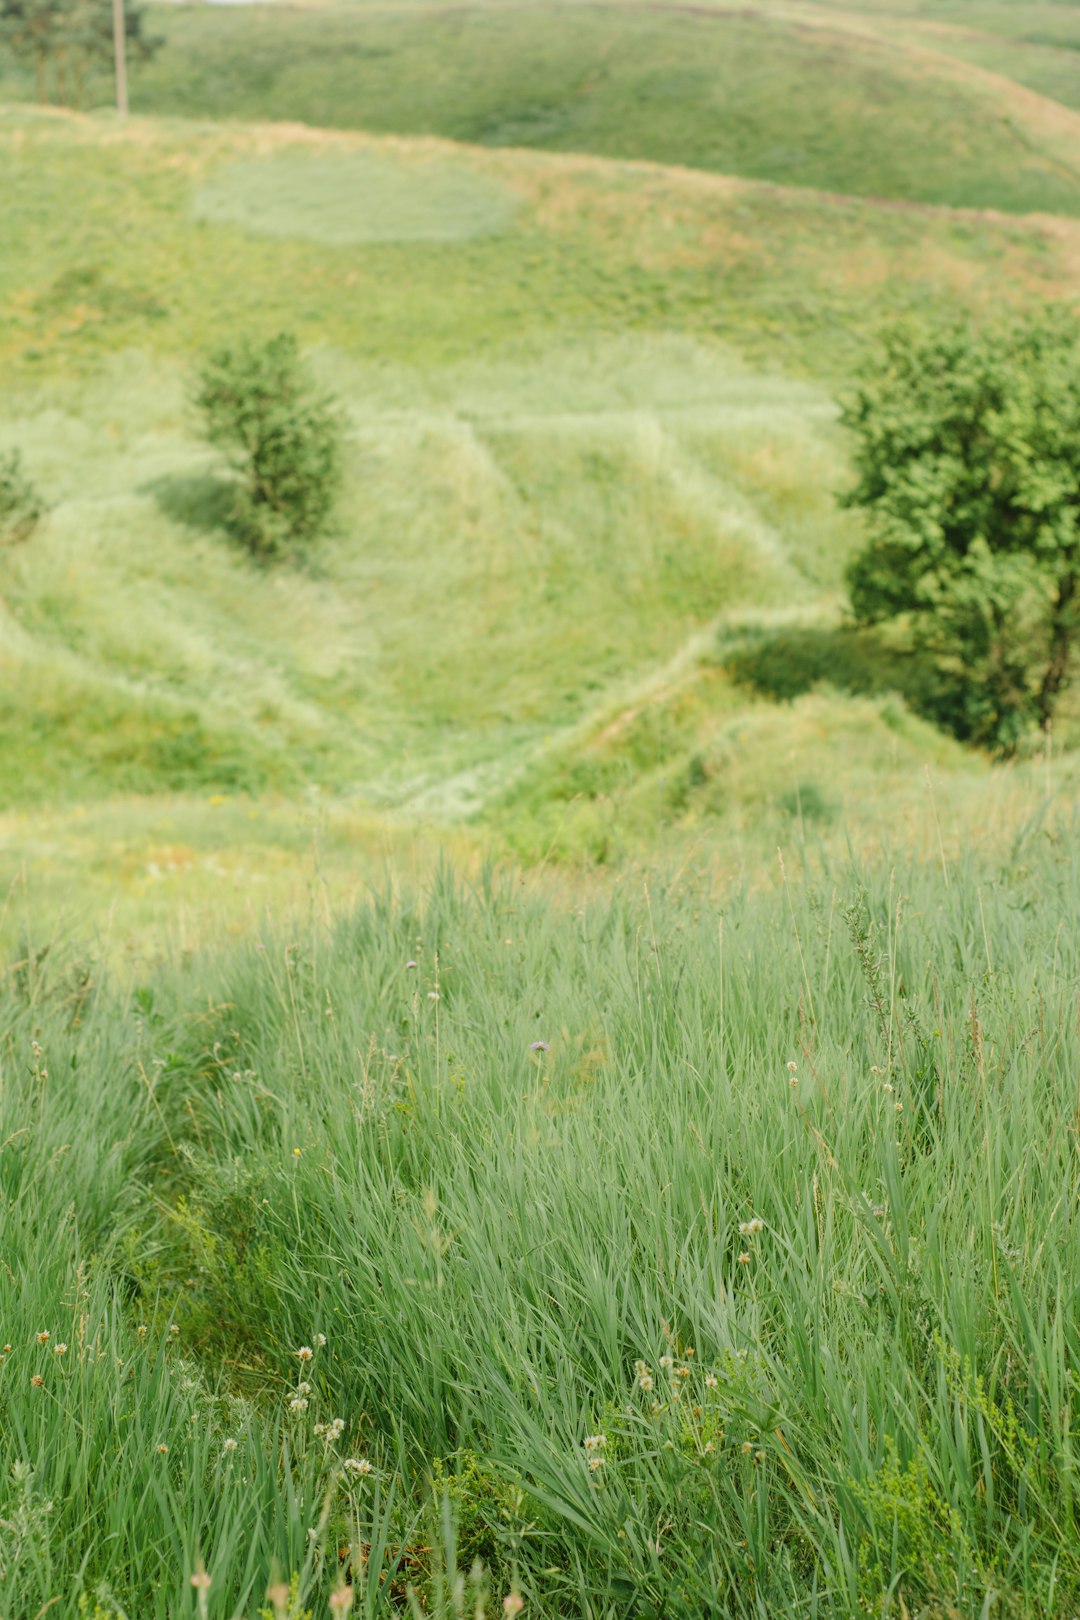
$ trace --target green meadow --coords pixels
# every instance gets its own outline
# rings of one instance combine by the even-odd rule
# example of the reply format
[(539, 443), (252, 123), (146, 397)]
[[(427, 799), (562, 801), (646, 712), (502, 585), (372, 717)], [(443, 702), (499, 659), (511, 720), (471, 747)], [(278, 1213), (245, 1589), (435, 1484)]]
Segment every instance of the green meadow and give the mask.
[[(1080, 704), (1001, 764), (934, 725), (927, 672), (902, 633), (857, 629), (847, 608), (844, 567), (863, 541), (839, 405), (887, 320), (989, 319), (1075, 298), (1080, 264), (1080, 22), (1068, 4), (403, 5), (151, 6), (159, 54), (131, 65), (132, 118), (116, 120), (107, 76), (88, 79), (83, 109), (34, 105), (28, 68), (0, 45), (0, 456), (17, 449), (47, 509), (32, 535), (0, 546), (0, 1620), (309, 1620), (410, 1617), (1074, 1620), (1079, 1613), (1076, 938)], [(194, 405), (200, 365), (221, 344), (287, 330), (344, 416), (344, 482), (328, 531), (291, 559), (256, 562), (230, 532), (231, 478)]]

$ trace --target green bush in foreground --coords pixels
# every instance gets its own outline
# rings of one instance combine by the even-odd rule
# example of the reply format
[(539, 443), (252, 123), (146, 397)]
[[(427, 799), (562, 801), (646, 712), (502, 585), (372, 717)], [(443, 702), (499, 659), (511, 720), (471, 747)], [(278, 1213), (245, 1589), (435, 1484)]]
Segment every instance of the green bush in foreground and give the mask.
[(341, 475), (341, 422), (335, 406), (317, 394), (301, 363), (296, 340), (291, 334), (281, 333), (262, 345), (247, 342), (217, 351), (203, 368), (196, 402), (204, 413), (209, 440), (226, 450), (240, 479), (232, 516), (237, 531), (252, 554), (268, 557), (299, 547), (316, 537), (329, 518)]
[(1009, 754), (1030, 725), (1049, 726), (1071, 674), (1073, 647), (1080, 619), (1080, 321), (1060, 310), (979, 334), (959, 325), (926, 331), (897, 327), (865, 369), (857, 395), (843, 413), (854, 434), (858, 482), (847, 500), (867, 513), (871, 542), (849, 567), (852, 605), (864, 625), (905, 615), (946, 679), (938, 707), (955, 733)]
[(228, 956), (158, 973), (126, 995), (28, 954), (3, 980), (0, 1333), (0, 1613), (78, 1615), (80, 1600), (133, 1616), (328, 1614), (344, 1579), (356, 1614), (388, 1616), (409, 1602), (425, 1612), (497, 1614), (520, 1595), (535, 1616), (1069, 1616), (1080, 1602), (1076, 1369), (1080, 1352), (1080, 1166), (1075, 1149), (1079, 871), (1074, 827), (1057, 837), (1032, 829), (1003, 863), (856, 873), (713, 906), (694, 885), (601, 898), (572, 910), (507, 878), (470, 893), (445, 876), (421, 904), (376, 900), (330, 930), (270, 933)]

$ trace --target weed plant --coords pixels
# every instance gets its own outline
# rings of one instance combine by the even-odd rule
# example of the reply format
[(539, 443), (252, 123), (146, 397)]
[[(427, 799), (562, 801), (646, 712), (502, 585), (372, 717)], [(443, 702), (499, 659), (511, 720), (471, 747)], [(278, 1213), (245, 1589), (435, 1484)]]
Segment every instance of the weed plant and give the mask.
[(421, 902), (378, 898), (329, 929), (265, 933), (237, 952), (158, 973), (125, 993), (33, 954), (5, 974), (0, 1137), (4, 1232), (0, 1452), (0, 1612), (155, 1615), (326, 1612), (331, 1600), (375, 1616), (405, 1602), (448, 1613), (519, 1603), (538, 1615), (887, 1615), (1072, 1614), (1080, 1597), (1076, 1504), (1077, 1206), (1076, 840), (1031, 826), (1005, 862), (855, 870), (733, 899), (719, 911), (695, 882), (631, 878), (581, 906), (493, 874), (470, 891), (445, 872)]
[(17, 544), (28, 538), (42, 518), (45, 509), (43, 500), (25, 472), (20, 454), (12, 452), (0, 458), (0, 543)]

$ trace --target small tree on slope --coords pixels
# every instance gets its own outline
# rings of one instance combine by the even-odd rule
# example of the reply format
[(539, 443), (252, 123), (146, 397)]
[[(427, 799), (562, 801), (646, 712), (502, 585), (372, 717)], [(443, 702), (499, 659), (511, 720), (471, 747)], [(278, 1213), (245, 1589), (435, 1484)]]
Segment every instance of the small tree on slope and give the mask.
[(848, 567), (853, 612), (865, 624), (904, 616), (922, 648), (934, 658), (942, 675), (940, 717), (960, 736), (1009, 754), (1030, 725), (1048, 727), (1069, 677), (1080, 609), (1080, 324), (1067, 312), (1053, 311), (982, 334), (956, 324), (933, 332), (901, 326), (889, 332), (841, 416), (855, 437), (856, 485), (844, 501), (866, 512), (870, 542)]
[(317, 393), (301, 363), (295, 338), (282, 332), (261, 346), (249, 342), (215, 352), (202, 371), (197, 403), (204, 412), (210, 441), (226, 450), (240, 479), (232, 516), (238, 532), (253, 555), (271, 556), (301, 546), (316, 536), (329, 517), (340, 479), (341, 421), (336, 407)]

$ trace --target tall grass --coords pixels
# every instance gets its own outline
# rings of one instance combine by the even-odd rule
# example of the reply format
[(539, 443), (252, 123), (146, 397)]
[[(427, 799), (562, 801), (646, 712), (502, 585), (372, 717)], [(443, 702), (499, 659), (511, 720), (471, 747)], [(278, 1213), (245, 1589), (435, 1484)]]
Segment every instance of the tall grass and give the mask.
[(1006, 862), (851, 870), (807, 882), (781, 871), (775, 891), (714, 906), (698, 884), (636, 878), (583, 905), (496, 875), (467, 890), (447, 872), (421, 901), (377, 899), (328, 931), (271, 932), (228, 956), (159, 974), (126, 997), (40, 968), (7, 975), (0, 1162), (5, 1208), (0, 1519), (2, 1612), (76, 1614), (82, 1591), (130, 1614), (254, 1613), (265, 1583), (296, 1575), (298, 1602), (321, 1612), (344, 1576), (364, 1611), (458, 1602), (455, 1571), (481, 1562), (491, 1604), (521, 1594), (536, 1614), (775, 1615), (1070, 1613), (1080, 1597), (1076, 1514), (1077, 1194), (1076, 844), (1031, 825)]

